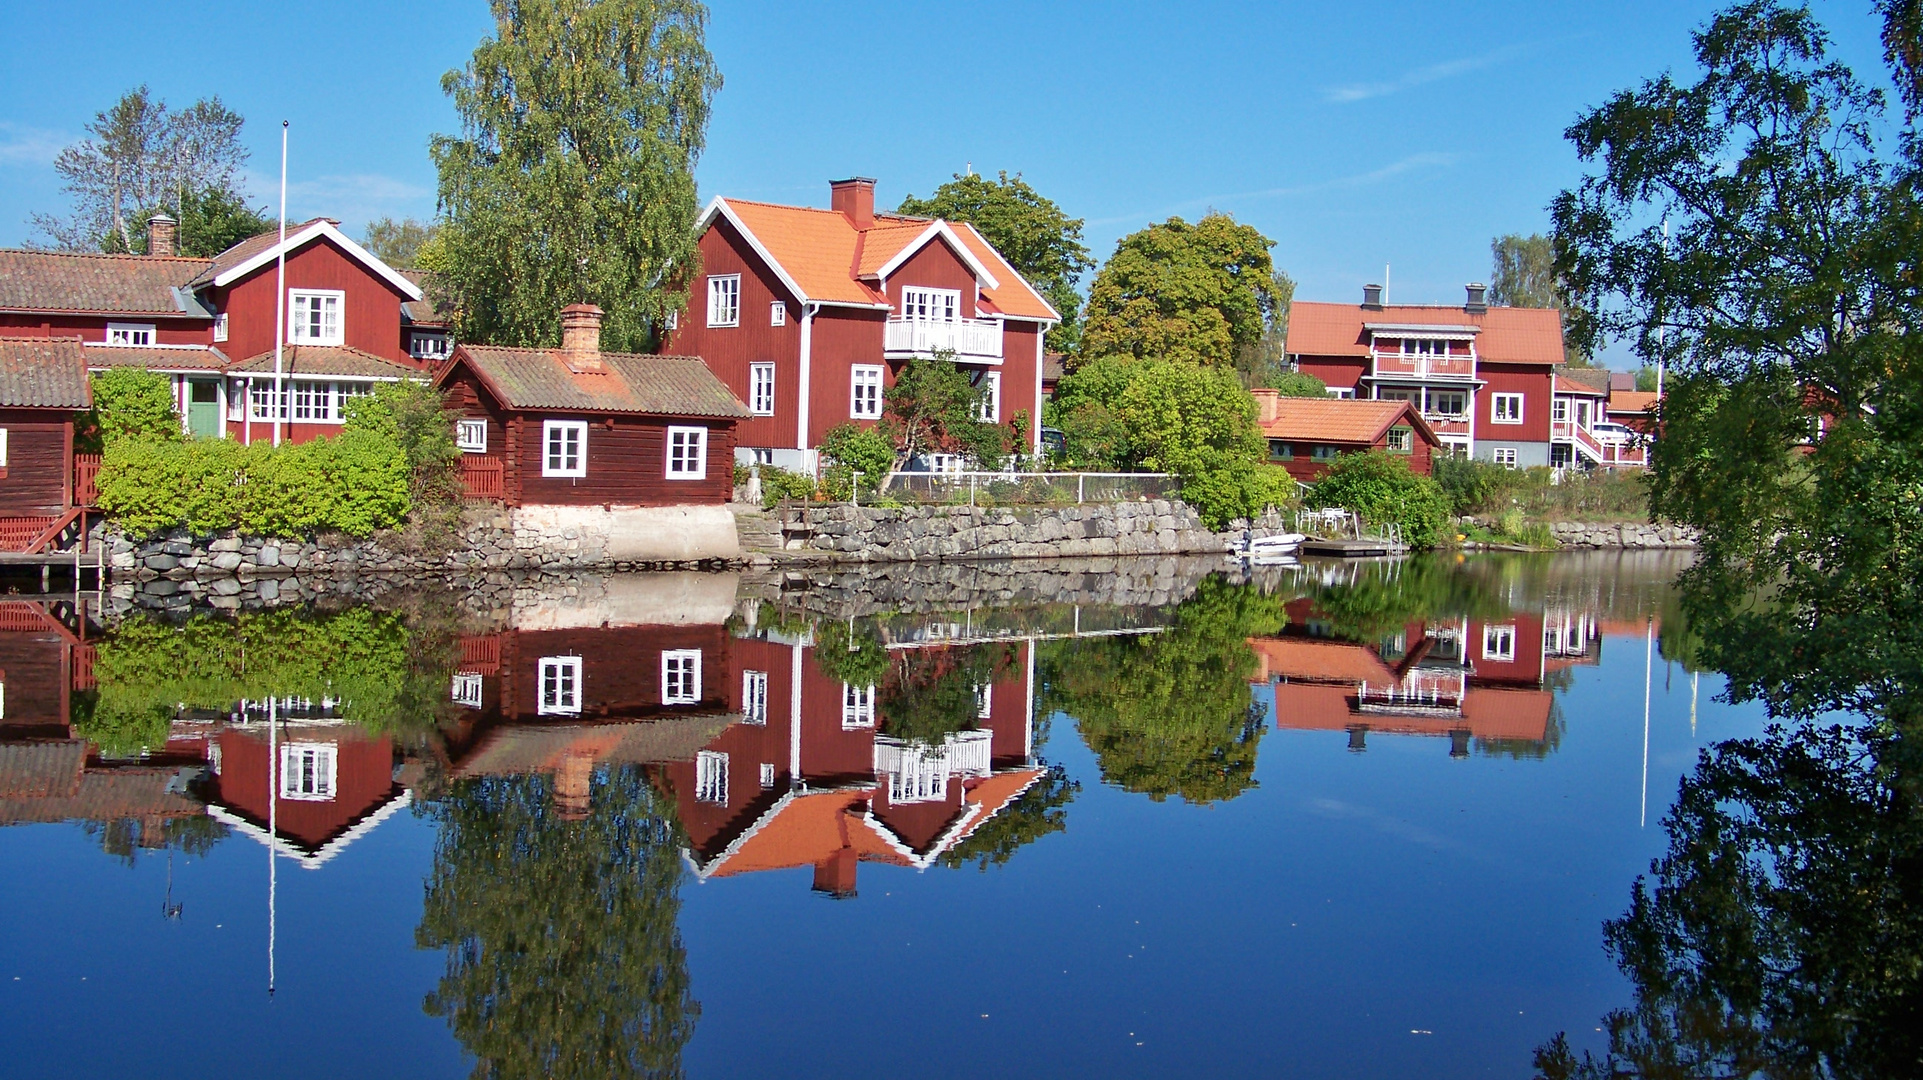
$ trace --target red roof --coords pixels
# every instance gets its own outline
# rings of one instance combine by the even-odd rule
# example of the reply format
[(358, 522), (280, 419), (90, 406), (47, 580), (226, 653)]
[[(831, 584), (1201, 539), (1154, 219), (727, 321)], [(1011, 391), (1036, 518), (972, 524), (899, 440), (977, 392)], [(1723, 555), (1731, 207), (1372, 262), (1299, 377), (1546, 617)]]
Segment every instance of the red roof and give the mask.
[(1474, 313), (1459, 306), (1429, 305), (1390, 305), (1372, 310), (1353, 304), (1299, 301), (1291, 305), (1286, 351), (1291, 354), (1338, 357), (1368, 357), (1371, 333), (1367, 325), (1445, 328), (1474, 331), (1476, 355), (1481, 362), (1560, 364), (1565, 360), (1559, 311), (1552, 309), (1493, 307)]
[(80, 410), (92, 406), (91, 390), (80, 342), (76, 339), (22, 338), (0, 338), (0, 407), (45, 408)]
[(1654, 392), (1616, 390), (1610, 394), (1606, 411), (1612, 414), (1645, 414), (1658, 402), (1659, 395)]
[(0, 250), (0, 310), (212, 318), (212, 314), (185, 300), (185, 292), (194, 278), (211, 264), (207, 259), (16, 250)]
[(1415, 429), (1429, 443), (1440, 444), (1435, 432), (1410, 402), (1389, 400), (1283, 397), (1272, 391), (1256, 390), (1261, 430), (1266, 437), (1295, 441), (1373, 445), (1393, 424), (1404, 423)]

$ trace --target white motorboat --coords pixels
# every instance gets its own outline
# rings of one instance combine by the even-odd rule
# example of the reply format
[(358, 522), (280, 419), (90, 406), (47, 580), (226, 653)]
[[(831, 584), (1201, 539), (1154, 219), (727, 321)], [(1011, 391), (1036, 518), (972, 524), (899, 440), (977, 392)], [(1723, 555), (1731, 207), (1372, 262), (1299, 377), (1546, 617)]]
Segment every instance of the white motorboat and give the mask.
[(1283, 533), (1270, 536), (1243, 540), (1233, 551), (1239, 557), (1247, 559), (1267, 558), (1292, 555), (1306, 538), (1304, 533)]

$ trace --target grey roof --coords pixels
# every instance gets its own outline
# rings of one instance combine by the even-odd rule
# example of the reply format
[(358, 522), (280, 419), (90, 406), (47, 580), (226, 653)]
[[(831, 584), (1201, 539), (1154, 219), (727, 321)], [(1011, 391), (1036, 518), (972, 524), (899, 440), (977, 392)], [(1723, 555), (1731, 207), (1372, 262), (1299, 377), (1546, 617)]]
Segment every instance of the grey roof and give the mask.
[(470, 365), (504, 407), (521, 410), (642, 414), (695, 417), (746, 418), (750, 412), (699, 358), (599, 352), (591, 358), (599, 363), (570, 362), (569, 355), (560, 350), (461, 345), (456, 350), (455, 361), (444, 368), (437, 382), (446, 380), (463, 362)]
[(230, 360), (220, 349), (211, 347), (183, 345), (141, 346), (117, 346), (86, 342), (83, 346), (86, 365), (91, 370), (126, 367), (162, 371), (203, 371), (217, 372), (225, 370)]
[(85, 409), (91, 406), (91, 393), (81, 343), (77, 339), (26, 338), (0, 338), (0, 407), (26, 408)]
[(0, 251), (0, 310), (99, 313), (113, 315), (213, 318), (211, 314), (191, 299), (191, 282), (211, 265), (208, 259), (74, 253), (10, 249)]
[[(347, 376), (386, 379), (423, 378), (425, 373), (414, 367), (389, 360), (350, 346), (287, 345), (283, 348), (281, 360), (283, 373), (290, 376)], [(234, 362), (228, 370), (234, 372), (256, 373), (273, 371), (275, 358), (272, 349), (258, 355)]]
[(1611, 388), (1611, 373), (1608, 369), (1570, 367), (1565, 365), (1556, 367), (1555, 372), (1558, 378), (1589, 388), (1599, 394), (1607, 394)]
[(423, 299), (416, 301), (404, 300), (402, 304), (403, 319), (407, 324), (427, 329), (447, 328), (451, 320), (447, 314), (435, 306), (433, 291), (436, 274), (432, 271), (414, 268), (397, 268), (396, 271), (422, 291)]

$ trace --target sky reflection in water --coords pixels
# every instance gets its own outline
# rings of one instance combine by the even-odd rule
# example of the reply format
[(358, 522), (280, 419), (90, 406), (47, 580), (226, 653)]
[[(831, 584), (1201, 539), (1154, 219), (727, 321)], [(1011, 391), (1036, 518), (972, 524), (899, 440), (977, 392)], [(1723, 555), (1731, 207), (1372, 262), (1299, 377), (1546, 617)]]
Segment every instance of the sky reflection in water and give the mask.
[[(1668, 610), (1673, 560), (1610, 555), (1265, 573), (1248, 586), (1165, 565), (1050, 579), (1051, 598), (1001, 602), (947, 580), (941, 602), (875, 615), (837, 581), (799, 596), (720, 577), (584, 582), (572, 599), (495, 613), (279, 613), (83, 628), (72, 611), (3, 604), (0, 829), (0, 1004), (7, 1075), (456, 1076), (490, 1061), (501, 1075), (843, 1075), (880, 1066), (930, 1075), (1527, 1075), (1531, 1049), (1561, 1029), (1578, 1049), (1601, 1047), (1600, 1018), (1629, 996), (1598, 932), (1663, 845), (1662, 814), (1701, 746), (1761, 731), (1761, 709), (1717, 703), (1721, 680), (1664, 659), (1685, 644)], [(269, 696), (282, 775), (271, 904), (267, 828)], [(84, 758), (67, 720), (114, 752), (150, 745), (146, 760)], [(1643, 782), (1645, 655), (1650, 670), (1647, 809)]]

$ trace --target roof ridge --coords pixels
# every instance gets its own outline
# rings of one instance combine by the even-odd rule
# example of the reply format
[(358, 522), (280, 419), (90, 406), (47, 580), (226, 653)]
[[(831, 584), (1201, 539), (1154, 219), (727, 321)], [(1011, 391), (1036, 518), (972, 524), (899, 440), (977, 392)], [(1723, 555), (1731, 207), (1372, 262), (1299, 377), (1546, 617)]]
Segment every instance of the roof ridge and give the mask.
[(0, 248), (0, 254), (20, 254), (52, 256), (81, 259), (126, 260), (146, 263), (153, 262), (209, 263), (213, 260), (208, 257), (174, 255), (170, 256), (149, 255), (128, 253), (82, 252), (32, 248)]

